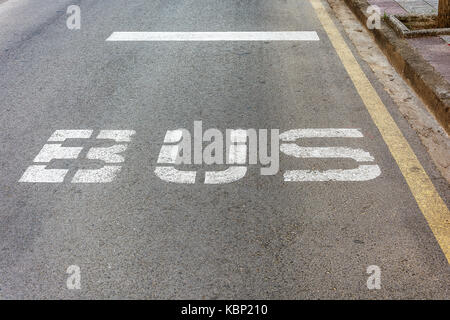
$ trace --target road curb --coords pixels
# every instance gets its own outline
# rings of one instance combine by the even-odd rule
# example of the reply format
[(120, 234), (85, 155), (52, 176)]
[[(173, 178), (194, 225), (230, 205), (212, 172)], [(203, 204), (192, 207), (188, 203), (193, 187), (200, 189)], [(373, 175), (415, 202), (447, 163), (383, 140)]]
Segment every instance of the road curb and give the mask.
[[(380, 29), (368, 29), (374, 36), (377, 43), (393, 66), (412, 87), (428, 106), (445, 130), (450, 134), (450, 84), (436, 72), (434, 68), (404, 39), (400, 38), (390, 26), (382, 20)], [(344, 0), (347, 5), (367, 29), (366, 22), (370, 16), (366, 13), (370, 4), (365, 0)]]

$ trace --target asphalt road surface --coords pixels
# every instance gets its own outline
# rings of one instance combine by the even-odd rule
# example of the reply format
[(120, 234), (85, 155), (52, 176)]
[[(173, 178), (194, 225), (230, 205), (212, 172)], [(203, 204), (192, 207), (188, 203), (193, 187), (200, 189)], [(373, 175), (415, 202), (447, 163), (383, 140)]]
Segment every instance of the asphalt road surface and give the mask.
[[(129, 298), (184, 299), (450, 298), (450, 271), (445, 249), (449, 226), (432, 229), (425, 209), (438, 207), (443, 215), (450, 199), (449, 186), (433, 166), (421, 142), (342, 32), (335, 34), (326, 17), (330, 17), (340, 32), (340, 24), (332, 17), (325, 2), (296, 0), (82, 0), (9, 0), (0, 2), (0, 298)], [(194, 121), (202, 121), (203, 130), (216, 128), (225, 134), (226, 129), (279, 129), (280, 134), (295, 129), (357, 129), (344, 131), (298, 130), (287, 147), (280, 145), (279, 171), (273, 175), (261, 175), (261, 163), (243, 165), (245, 175), (227, 183), (206, 183), (207, 172), (228, 169), (226, 164), (182, 164), (175, 170), (196, 172), (194, 183), (177, 183), (175, 175), (154, 172), (164, 166), (158, 161), (167, 131), (184, 128), (194, 133)], [(106, 41), (114, 32), (146, 32), (210, 32), (300, 32), (300, 40), (261, 39), (205, 41)], [(374, 88), (397, 125), (381, 127), (369, 112), (363, 91), (355, 89), (362, 82), (353, 80), (333, 42), (340, 33), (370, 82), (369, 91)], [(420, 187), (408, 185), (401, 158), (392, 156), (396, 140), (388, 140), (381, 132), (397, 126), (408, 143), (423, 167), (409, 166), (411, 174), (426, 173), (437, 193), (417, 204)], [(71, 30), (67, 26), (69, 4), (81, 7), (81, 30)], [(380, 273), (380, 289), (368, 289), (368, 267), (378, 266)], [(359, 165), (372, 166), (367, 174), (342, 174), (343, 170), (357, 169)], [(350, 150), (347, 157), (339, 158), (322, 154), (343, 149)], [(297, 145), (304, 148), (300, 156), (287, 155)], [(117, 154), (108, 156), (106, 148), (119, 145)], [(109, 172), (94, 171), (107, 165)], [(332, 138), (323, 132), (336, 132)], [(351, 137), (336, 133), (353, 133)]]

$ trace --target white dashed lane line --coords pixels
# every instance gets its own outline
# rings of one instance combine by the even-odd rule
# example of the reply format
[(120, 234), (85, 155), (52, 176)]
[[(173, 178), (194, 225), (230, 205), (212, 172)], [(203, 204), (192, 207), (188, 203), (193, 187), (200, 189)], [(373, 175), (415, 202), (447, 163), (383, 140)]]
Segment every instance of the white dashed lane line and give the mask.
[(287, 31), (283, 32), (115, 32), (105, 41), (319, 41), (320, 39), (315, 31)]

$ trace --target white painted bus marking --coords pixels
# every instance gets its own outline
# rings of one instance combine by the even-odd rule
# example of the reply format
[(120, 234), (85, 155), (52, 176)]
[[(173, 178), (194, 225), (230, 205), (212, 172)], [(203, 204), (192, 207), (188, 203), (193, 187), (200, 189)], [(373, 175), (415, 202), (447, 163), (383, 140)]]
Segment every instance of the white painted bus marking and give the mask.
[[(233, 144), (230, 145), (228, 164), (246, 164), (247, 154), (247, 147), (246, 143), (247, 139), (247, 134), (246, 130), (239, 129), (237, 130), (232, 130), (230, 134), (230, 140)], [(233, 182), (237, 181), (241, 179), (246, 175), (247, 171), (247, 166), (233, 166), (221, 171), (209, 171), (205, 173), (205, 184), (224, 184)]]
[(361, 149), (355, 149), (344, 147), (301, 147), (295, 144), (281, 144), (280, 150), (287, 155), (299, 158), (350, 158), (354, 160), (359, 162), (370, 161), (374, 161), (374, 158), (370, 154)]
[[(64, 182), (65, 177), (69, 170), (67, 169), (47, 169), (47, 165), (31, 165), (26, 170), (18, 182), (37, 183), (60, 183)], [(49, 164), (52, 160), (71, 159), (78, 159), (83, 147), (64, 147), (60, 144), (52, 143), (46, 143), (32, 162)], [(122, 166), (116, 166), (108, 165), (98, 169), (79, 169), (72, 179), (72, 183), (104, 183), (113, 181)], [(114, 163), (121, 163), (125, 160), (123, 155), (119, 154), (125, 151), (128, 145), (124, 144), (117, 144), (109, 147), (93, 147), (88, 150), (86, 158), (90, 160), (98, 160), (109, 164)], [(87, 139), (91, 137), (93, 130), (57, 130), (49, 137), (48, 142), (63, 142), (69, 139)], [(131, 141), (131, 137), (136, 133), (132, 130), (101, 130), (96, 139), (106, 139), (113, 140), (117, 142), (126, 143)]]
[(117, 142), (131, 142), (131, 137), (137, 133), (133, 130), (101, 130), (98, 136), (97, 135), (97, 139), (109, 139), (114, 140)]
[(284, 132), (280, 136), (280, 140), (287, 142), (291, 142), (296, 140), (300, 138), (336, 138), (340, 137), (345, 138), (362, 138), (363, 134), (357, 129), (349, 129), (345, 128), (341, 129), (329, 128), (330, 129), (324, 128), (318, 129), (294, 129)]
[(378, 165), (361, 165), (355, 169), (340, 169), (321, 171), (299, 170), (287, 170), (283, 176), (285, 181), (289, 182), (293, 182), (336, 181), (366, 181), (371, 180), (377, 177), (382, 173)]
[(62, 142), (66, 140), (67, 139), (87, 139), (91, 137), (93, 130), (56, 130), (48, 140), (50, 142)]
[[(374, 179), (380, 175), (381, 171), (378, 165), (361, 165), (355, 169), (338, 169), (322, 171), (300, 170), (287, 170), (283, 175), (284, 181), (291, 182), (322, 181), (366, 181)], [(344, 147), (301, 147), (294, 143), (284, 143), (280, 145), (280, 151), (287, 155), (299, 158), (347, 158), (352, 159), (358, 162), (371, 162), (375, 160), (369, 153), (361, 149), (356, 149)], [(293, 142), (300, 138), (359, 138), (363, 137), (362, 133), (357, 129), (296, 129), (285, 132), (280, 135), (280, 140)]]
[(81, 169), (76, 172), (72, 180), (72, 183), (108, 183), (113, 181), (118, 173), (121, 169), (121, 166), (105, 166), (99, 169)]
[(114, 145), (110, 147), (93, 147), (88, 151), (87, 155), (87, 159), (96, 160), (101, 160), (105, 162), (106, 163), (120, 163), (125, 161), (123, 155), (119, 155), (118, 153), (120, 153), (126, 150), (127, 146), (125, 145)]
[(38, 183), (60, 183), (64, 181), (64, 178), (68, 171), (68, 169), (46, 169), (46, 165), (32, 165), (27, 168), (25, 172), (20, 179), (19, 182)]
[(32, 160), (35, 162), (40, 162), (47, 163), (54, 159), (76, 159), (83, 148), (81, 147), (64, 147), (60, 144), (45, 144), (37, 156)]
[(157, 176), (162, 180), (166, 181), (167, 182), (171, 182), (185, 184), (191, 184), (195, 183), (196, 177), (196, 172), (194, 171), (184, 171), (178, 170), (171, 166), (169, 167), (161, 166), (157, 166), (154, 171)]

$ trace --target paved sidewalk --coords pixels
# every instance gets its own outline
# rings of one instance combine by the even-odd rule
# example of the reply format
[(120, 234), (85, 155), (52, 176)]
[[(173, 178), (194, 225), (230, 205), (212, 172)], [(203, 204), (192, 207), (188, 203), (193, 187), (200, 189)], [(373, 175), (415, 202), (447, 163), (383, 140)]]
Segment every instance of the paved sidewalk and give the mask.
[[(450, 55), (449, 36), (444, 36), (440, 37), (437, 36), (433, 37), (426, 37), (410, 39), (406, 40), (424, 57), (424, 59), (432, 65), (435, 69), (446, 81), (450, 82)], [(382, 14), (404, 15), (409, 14), (430, 14), (437, 13), (438, 9), (438, 0), (368, 0), (369, 4), (380, 6)]]
[(428, 14), (437, 13), (438, 9), (438, 0), (375, 0), (369, 0), (368, 2), (372, 4), (380, 7), (382, 13), (391, 14), (406, 14), (410, 13), (419, 14)]

